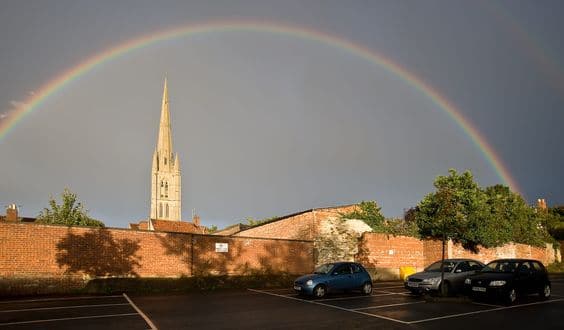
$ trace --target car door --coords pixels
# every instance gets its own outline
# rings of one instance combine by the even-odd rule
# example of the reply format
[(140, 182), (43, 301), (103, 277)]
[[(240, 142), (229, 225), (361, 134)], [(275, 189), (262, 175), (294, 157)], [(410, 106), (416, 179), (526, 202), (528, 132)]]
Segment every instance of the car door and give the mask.
[(453, 288), (462, 288), (464, 281), (471, 271), (471, 268), (468, 261), (460, 261), (456, 266), (452, 274), (450, 275), (449, 280), (450, 281)]
[(533, 279), (534, 285), (534, 290), (538, 291), (543, 289), (545, 284), (547, 280), (545, 279), (547, 278), (546, 271), (542, 265), (539, 262), (533, 261), (530, 263), (532, 264), (532, 268), (534, 280)]
[(531, 264), (527, 261), (525, 261), (520, 263), (516, 271), (517, 272), (516, 277), (516, 285), (518, 290), (523, 293), (527, 294), (535, 291), (535, 280)]
[(366, 280), (366, 275), (362, 269), (358, 264), (353, 263), (351, 264), (352, 274), (352, 280), (353, 278), (352, 287), (355, 288), (359, 288), (363, 285)]
[(351, 283), (353, 281), (352, 276), (352, 272), (351, 268), (349, 264), (343, 264), (336, 267), (332, 273), (329, 282), (330, 291), (332, 289), (343, 290), (352, 288)]

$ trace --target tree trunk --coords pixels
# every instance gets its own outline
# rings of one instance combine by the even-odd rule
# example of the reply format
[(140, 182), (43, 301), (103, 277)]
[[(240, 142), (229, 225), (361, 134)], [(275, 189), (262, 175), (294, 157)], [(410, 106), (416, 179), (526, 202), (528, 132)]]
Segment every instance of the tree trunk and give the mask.
[(441, 296), (445, 296), (446, 294), (446, 287), (444, 284), (444, 269), (445, 253), (446, 235), (443, 234), (442, 243), (442, 254), (441, 265), (441, 269), (440, 294)]

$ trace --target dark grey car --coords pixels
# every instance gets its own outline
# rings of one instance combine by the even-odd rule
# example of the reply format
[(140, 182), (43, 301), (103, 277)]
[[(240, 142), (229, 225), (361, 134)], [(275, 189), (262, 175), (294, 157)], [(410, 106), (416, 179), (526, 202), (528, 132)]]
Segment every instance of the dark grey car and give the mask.
[(407, 277), (404, 284), (405, 288), (415, 294), (419, 294), (433, 292), (437, 292), (441, 290), (441, 285), (445, 285), (445, 292), (448, 294), (455, 294), (463, 291), (465, 279), (477, 271), (482, 269), (485, 265), (478, 261), (471, 259), (445, 259), (444, 264), (444, 284), (441, 283), (441, 262), (440, 260), (430, 265), (422, 272), (413, 274)]

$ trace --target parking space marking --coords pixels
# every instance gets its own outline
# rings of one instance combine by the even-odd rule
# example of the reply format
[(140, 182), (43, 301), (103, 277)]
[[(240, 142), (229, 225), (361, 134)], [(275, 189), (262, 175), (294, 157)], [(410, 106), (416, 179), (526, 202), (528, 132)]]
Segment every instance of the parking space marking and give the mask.
[(472, 304), (477, 305), (487, 306), (492, 307), (505, 307), (501, 305), (489, 304), (484, 303), (472, 302)]
[(293, 289), (289, 288), (279, 288), (277, 289), (266, 289), (264, 290), (273, 291), (288, 291)]
[(402, 285), (399, 285), (397, 286), (380, 287), (378, 287), (374, 286), (373, 289), (379, 290), (382, 289), (386, 290), (384, 289), (400, 288), (404, 288), (404, 286)]
[(423, 303), (425, 303), (425, 301), (419, 301), (415, 302), (401, 303), (394, 304), (380, 305), (367, 307), (357, 308), (351, 309), (356, 311), (360, 310), (375, 309), (382, 308), (399, 306), (416, 304)]
[(409, 324), (413, 324), (426, 322), (444, 319), (464, 316), (478, 314), (491, 312), (523, 307), (535, 305), (546, 304), (555, 302), (564, 301), (564, 297), (563, 299), (559, 299), (539, 302), (530, 303), (511, 306), (494, 308), (490, 309), (483, 310), (463, 313), (448, 315), (444, 316), (425, 319), (407, 322)]
[(52, 322), (72, 320), (102, 318), (119, 317), (139, 315), (136, 313), (124, 313), (122, 314), (113, 314), (99, 315), (91, 316), (75, 317), (63, 318), (51, 319), (47, 319), (27, 321), (23, 321), (4, 323), (0, 323), (0, 327), (5, 326), (24, 324), (30, 324), (48, 322)]
[(125, 294), (127, 293), (123, 293), (123, 297), (125, 297), (129, 303), (145, 321), (150, 327), (151, 330), (157, 330), (157, 328), (154, 324), (142, 310), (134, 304), (134, 302)]
[(115, 303), (111, 304), (97, 304), (85, 305), (63, 306), (52, 307), (30, 308), (25, 309), (7, 310), (0, 310), (0, 314), (1, 313), (20, 312), (29, 311), (50, 310), (57, 309), (62, 309), (83, 308), (93, 307), (110, 306), (129, 305), (129, 303)]
[(22, 300), (18, 300), (0, 301), (0, 304), (12, 303), (16, 303), (37, 302), (49, 301), (70, 300), (91, 299), (109, 298), (122, 297), (119, 295), (109, 295), (105, 296), (88, 296), (68, 297), (54, 298), (32, 299)]
[(413, 294), (406, 292), (399, 292), (395, 293), (397, 292), (384, 291), (374, 290), (376, 291), (391, 295), (393, 294), (394, 295), (399, 295), (414, 296)]
[(404, 324), (410, 324), (407, 322), (387, 317), (354, 310), (341, 307), (322, 303), (318, 301), (314, 301), (301, 299), (293, 297), (290, 297), (273, 293), (252, 289), (248, 289), (249, 291), (261, 293), (278, 297), (283, 298), (289, 299), (311, 304), (323, 306), (331, 308), (349, 312), (363, 315), (371, 317), (377, 318)]
[(355, 299), (366, 298), (384, 296), (395, 295), (395, 293), (383, 293), (385, 294), (381, 294), (363, 295), (359, 296), (341, 297), (333, 298), (319, 299), (316, 301), (327, 301), (344, 300)]

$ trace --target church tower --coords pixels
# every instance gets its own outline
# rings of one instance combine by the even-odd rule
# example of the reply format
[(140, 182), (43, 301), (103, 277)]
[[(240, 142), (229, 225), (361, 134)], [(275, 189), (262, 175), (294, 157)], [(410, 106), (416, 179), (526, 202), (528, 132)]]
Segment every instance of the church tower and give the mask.
[(173, 153), (171, 131), (169, 104), (166, 78), (165, 78), (158, 138), (156, 148), (154, 152), (152, 164), (151, 207), (150, 219), (155, 219), (177, 221), (181, 221), (181, 179), (179, 159), (177, 153)]

